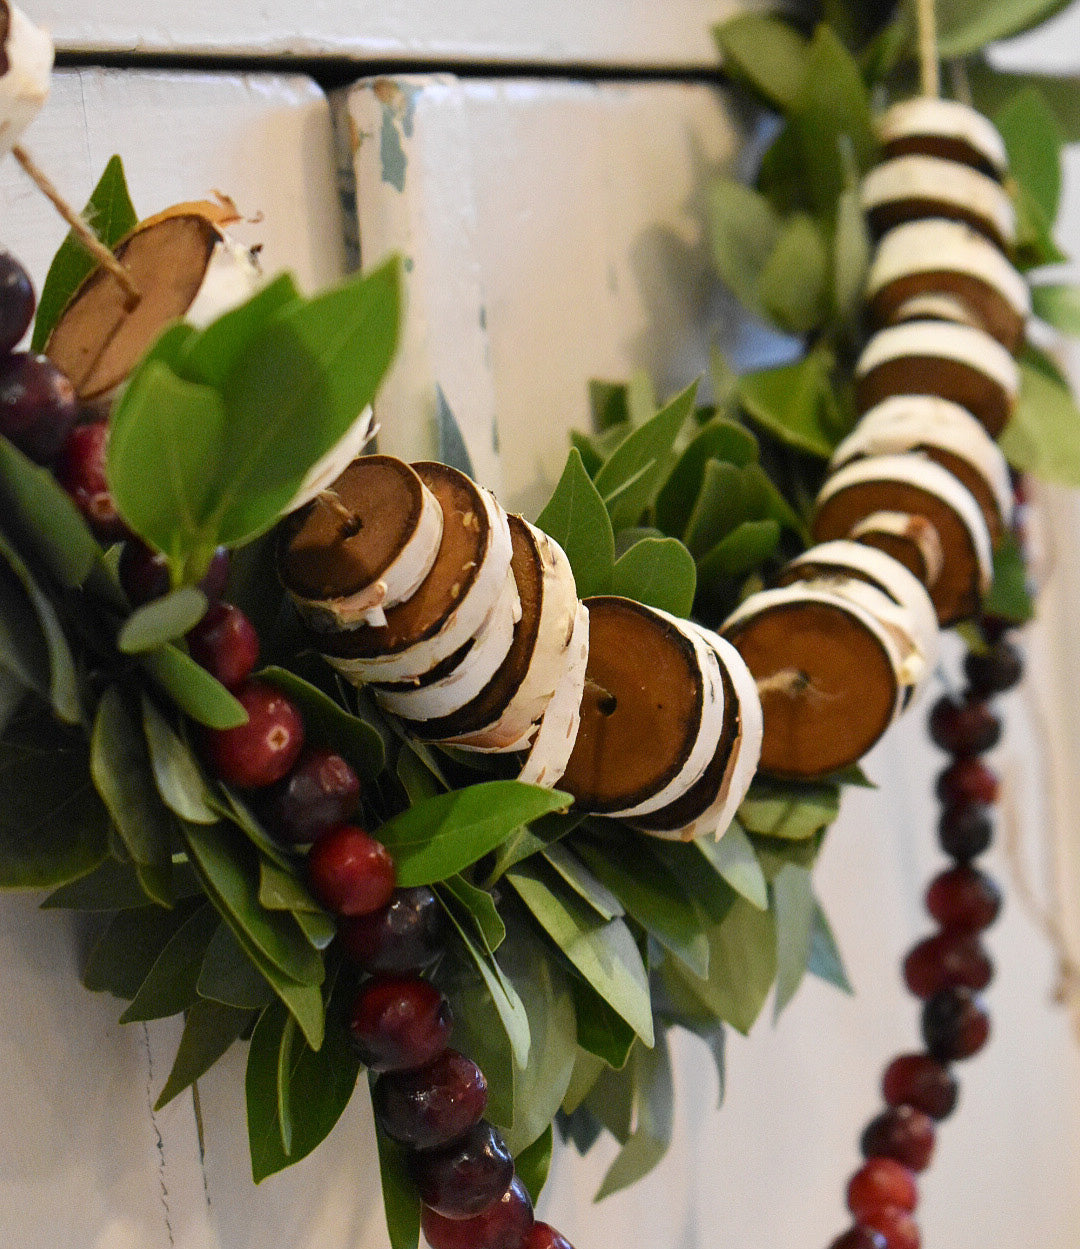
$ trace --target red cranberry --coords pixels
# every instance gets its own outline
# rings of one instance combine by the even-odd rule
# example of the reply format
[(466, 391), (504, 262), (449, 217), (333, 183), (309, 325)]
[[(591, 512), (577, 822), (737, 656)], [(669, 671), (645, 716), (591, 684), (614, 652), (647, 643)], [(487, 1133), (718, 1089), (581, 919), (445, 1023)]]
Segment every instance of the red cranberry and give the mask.
[(948, 1117), (955, 1108), (958, 1096), (958, 1083), (945, 1066), (930, 1054), (914, 1053), (897, 1056), (885, 1070), (882, 1082), (883, 1096), (890, 1106), (908, 1105), (938, 1120)]
[(917, 1225), (908, 1211), (895, 1206), (882, 1206), (875, 1210), (866, 1212), (861, 1219), (863, 1225), (878, 1230), (884, 1236), (886, 1249), (920, 1249), (921, 1240)]
[(316, 842), (308, 856), (308, 879), (314, 894), (327, 909), (341, 915), (356, 916), (369, 914), (382, 908), (389, 902), (395, 888), (395, 869), (393, 860), (384, 846), (357, 826), (342, 824), (330, 829)]
[(967, 862), (979, 856), (989, 848), (993, 833), (993, 823), (989, 807), (976, 801), (956, 807), (946, 807), (940, 817), (938, 827), (939, 844), (944, 852), (959, 862)]
[(945, 929), (970, 933), (986, 928), (996, 920), (1001, 907), (1001, 892), (990, 876), (971, 865), (960, 865), (939, 874), (930, 884), (926, 897), (926, 905), (929, 912)]
[(361, 786), (357, 775), (345, 759), (328, 748), (318, 747), (305, 750), (291, 774), (267, 798), (265, 810), (266, 821), (280, 840), (297, 845), (313, 842), (335, 825), (347, 822), (355, 813), (359, 803)]
[(36, 301), (30, 278), (20, 263), (8, 251), (0, 251), (0, 354), (6, 354), (14, 349), (28, 329), (34, 313)]
[(242, 788), (258, 788), (273, 784), (284, 776), (295, 763), (303, 744), (304, 730), (300, 715), (294, 704), (274, 687), (264, 682), (251, 680), (235, 691), (235, 695), (249, 715), (245, 724), (229, 729), (204, 731), (204, 751), (214, 774), (227, 783)]
[(891, 1107), (872, 1120), (863, 1133), (861, 1147), (865, 1158), (890, 1157), (917, 1173), (928, 1167), (933, 1151), (935, 1138), (934, 1122), (925, 1114), (908, 1106)]
[(445, 929), (445, 916), (434, 893), (427, 885), (395, 890), (387, 907), (368, 915), (347, 919), (339, 928), (339, 938), (348, 957), (369, 972), (393, 973), (418, 972), (430, 966), (441, 953)]
[(16, 352), (0, 359), (0, 432), (30, 458), (39, 464), (49, 464), (55, 459), (77, 418), (78, 404), (76, 393), (69, 379), (44, 356), (25, 352)]
[(349, 1034), (361, 1059), (371, 1070), (379, 1072), (405, 1070), (429, 1064), (445, 1050), (452, 1027), (453, 1017), (449, 1003), (442, 993), (429, 982), (415, 978), (385, 978), (373, 978), (364, 984), (353, 1004), (349, 1022)]
[(244, 613), (234, 605), (217, 602), (211, 604), (204, 616), (186, 636), (192, 658), (228, 688), (235, 689), (249, 677), (257, 662), (259, 654), (259, 639), (254, 627)]
[(1008, 690), (1016, 686), (1023, 677), (1023, 655), (1020, 649), (1006, 638), (1001, 638), (984, 653), (970, 652), (965, 656), (964, 669), (973, 693), (981, 697), (988, 697)]
[(123, 539), (129, 532), (118, 512), (106, 479), (105, 464), (109, 427), (105, 420), (74, 426), (67, 436), (55, 468), (55, 475), (62, 486), (72, 497), (96, 534), (107, 541)]
[(121, 552), (118, 571), (122, 587), (133, 605), (139, 606), (167, 594), (171, 587), (169, 567), (166, 557), (133, 536), (126, 542)]
[(1001, 722), (982, 700), (949, 694), (941, 697), (931, 710), (929, 721), (930, 736), (939, 747), (957, 756), (968, 756), (980, 754), (992, 748), (1001, 737)]
[(533, 1224), (532, 1204), (522, 1182), (515, 1176), (503, 1194), (485, 1210), (471, 1218), (448, 1218), (427, 1205), (422, 1208), (421, 1225), (426, 1239), (433, 1249), (542, 1249), (549, 1244), (555, 1249), (572, 1249), (560, 1236), (554, 1241), (531, 1240), (536, 1227), (545, 1228), (547, 1224)]
[(941, 1061), (965, 1059), (980, 1051), (989, 1038), (990, 1022), (988, 1013), (978, 996), (968, 989), (960, 987), (944, 990), (928, 1001), (922, 1010), (922, 1036), (930, 1053)]
[(910, 1212), (916, 1208), (918, 1194), (913, 1173), (894, 1159), (887, 1157), (873, 1157), (867, 1161), (863, 1167), (853, 1175), (848, 1185), (847, 1196), (848, 1208), (861, 1223), (865, 1212), (885, 1206), (894, 1206)]
[(412, 1148), (422, 1150), (446, 1145), (463, 1135), (481, 1120), (487, 1103), (487, 1081), (477, 1065), (456, 1050), (448, 1049), (431, 1063), (415, 1070), (383, 1075), (374, 1085), (372, 1096), (375, 1117), (384, 1131), (391, 1137)]
[(960, 758), (940, 773), (936, 786), (937, 797), (946, 807), (957, 808), (972, 804), (991, 805), (997, 800), (999, 785), (999, 779), (996, 773), (981, 760), (976, 758)]
[(887, 1249), (885, 1238), (882, 1233), (872, 1228), (856, 1225), (835, 1239), (829, 1249)]
[(548, 1224), (541, 1222), (535, 1222), (525, 1240), (521, 1249), (574, 1249), (563, 1235)]
[(938, 933), (917, 944), (906, 957), (904, 964), (904, 977), (908, 987), (915, 996), (928, 999), (944, 988), (960, 986), (981, 990), (989, 984), (993, 975), (993, 964), (975, 935), (962, 931), (952, 930)]
[[(407, 1155), (407, 1164), (424, 1204), (439, 1214), (451, 1219), (473, 1218), (506, 1196), (514, 1178), (513, 1158), (497, 1130), (485, 1120), (481, 1120), (460, 1139), (443, 1148), (414, 1152)], [(518, 1194), (508, 1199), (507, 1211), (514, 1209), (519, 1219), (522, 1215), (519, 1203), (529, 1200), (522, 1184)], [(528, 1213), (530, 1223), (532, 1214), (530, 1201)]]

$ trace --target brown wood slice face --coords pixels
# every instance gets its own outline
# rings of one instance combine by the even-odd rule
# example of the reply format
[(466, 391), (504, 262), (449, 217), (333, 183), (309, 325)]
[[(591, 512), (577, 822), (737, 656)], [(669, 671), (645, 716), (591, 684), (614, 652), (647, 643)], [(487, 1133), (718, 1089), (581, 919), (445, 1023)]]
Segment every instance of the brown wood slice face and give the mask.
[(886, 142), (882, 149), (882, 159), (890, 159), (911, 155), (924, 155), (963, 164), (997, 181), (1001, 181), (1001, 174), (997, 167), (974, 145), (959, 137), (937, 134), (908, 134)]
[(1004, 533), (1004, 523), (994, 491), (983, 476), (965, 459), (943, 448), (928, 446), (919, 449), (921, 453), (950, 472), (974, 497), (984, 517), (992, 544), (996, 549)]
[(126, 310), (126, 295), (115, 276), (100, 268), (89, 276), (63, 311), (46, 345), (46, 354), (71, 380), (82, 400), (93, 400), (121, 384), (167, 324), (185, 315), (202, 286), (215, 247), (223, 240), (219, 229), (205, 216), (195, 213), (162, 217), (145, 228), (138, 228), (115, 251), (142, 296), (134, 310)]
[(600, 813), (629, 809), (658, 793), (677, 775), (694, 746), (700, 726), (704, 696), (703, 678), (693, 643), (673, 625), (647, 607), (627, 599), (602, 596), (584, 600), (589, 613), (589, 648), (586, 683), (575, 746), (560, 782), (583, 810)]
[(892, 396), (917, 393), (936, 396), (956, 403), (970, 411), (994, 438), (1001, 433), (1012, 413), (1012, 399), (995, 380), (967, 363), (952, 358), (918, 355), (906, 355), (884, 361), (856, 380), (856, 402), (859, 413), (864, 413)]
[(898, 704), (898, 687), (893, 657), (882, 638), (852, 606), (830, 601), (822, 594), (799, 598), (800, 591), (786, 590), (765, 593), (787, 597), (724, 627), (724, 633), (740, 653), (759, 684), (790, 670), (805, 674), (806, 687), (795, 691), (765, 688), (761, 693), (764, 726), (760, 769), (777, 777), (807, 780), (819, 778), (852, 765), (872, 747), (895, 717)]
[(1014, 354), (1022, 344), (1025, 331), (1025, 320), (995, 287), (970, 274), (943, 269), (928, 269), (900, 277), (884, 286), (869, 299), (867, 309), (871, 324), (875, 327), (887, 326), (903, 320), (918, 319), (904, 309), (915, 300), (926, 295), (945, 295), (955, 301), (964, 314), (962, 321), (988, 333)]
[(927, 557), (925, 546), (913, 532), (900, 533), (871, 527), (851, 532), (852, 540), (890, 556), (908, 570), (925, 586), (931, 584), (933, 580), (931, 563)]

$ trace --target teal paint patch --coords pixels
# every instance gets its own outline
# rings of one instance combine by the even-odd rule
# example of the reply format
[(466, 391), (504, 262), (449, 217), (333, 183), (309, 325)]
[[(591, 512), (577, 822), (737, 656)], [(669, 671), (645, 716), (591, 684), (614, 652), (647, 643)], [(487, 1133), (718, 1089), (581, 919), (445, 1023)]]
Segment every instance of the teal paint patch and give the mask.
[(394, 118), (394, 108), (383, 103), (380, 142), (381, 178), (383, 183), (391, 185), (400, 193), (404, 191), (407, 163), (407, 159)]
[(487, 327), (487, 317), (486, 306), (481, 305), (479, 316), (479, 320), (480, 328), (486, 331)]

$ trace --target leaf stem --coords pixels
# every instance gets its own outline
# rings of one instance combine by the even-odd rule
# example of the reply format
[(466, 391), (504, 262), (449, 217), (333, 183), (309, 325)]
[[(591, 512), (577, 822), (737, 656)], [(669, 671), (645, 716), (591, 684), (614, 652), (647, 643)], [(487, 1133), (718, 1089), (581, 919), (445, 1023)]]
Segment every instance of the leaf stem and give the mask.
[(941, 93), (940, 66), (939, 62), (935, 0), (916, 0), (916, 11), (921, 93), (928, 97), (939, 97)]

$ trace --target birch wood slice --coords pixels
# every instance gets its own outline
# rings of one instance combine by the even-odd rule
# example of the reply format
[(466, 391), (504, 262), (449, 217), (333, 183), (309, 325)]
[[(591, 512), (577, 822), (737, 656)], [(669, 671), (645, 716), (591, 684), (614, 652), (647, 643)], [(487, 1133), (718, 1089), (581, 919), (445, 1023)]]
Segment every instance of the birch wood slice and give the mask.
[(1008, 154), (1002, 137), (991, 121), (976, 109), (959, 101), (920, 96), (897, 102), (876, 120), (876, 128), (886, 158), (913, 155), (926, 155), (967, 165), (990, 177), (1000, 180), (1008, 170)]
[(903, 512), (885, 510), (872, 513), (856, 523), (847, 536), (853, 541), (886, 554), (911, 572), (923, 586), (929, 587), (937, 581), (943, 567), (944, 555), (940, 538), (936, 529), (925, 517)]

